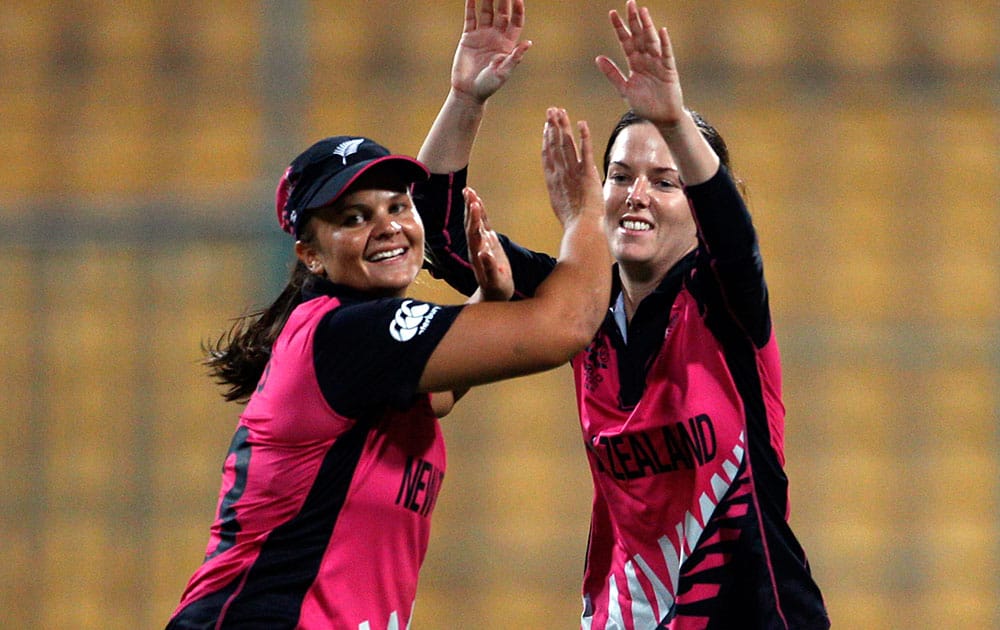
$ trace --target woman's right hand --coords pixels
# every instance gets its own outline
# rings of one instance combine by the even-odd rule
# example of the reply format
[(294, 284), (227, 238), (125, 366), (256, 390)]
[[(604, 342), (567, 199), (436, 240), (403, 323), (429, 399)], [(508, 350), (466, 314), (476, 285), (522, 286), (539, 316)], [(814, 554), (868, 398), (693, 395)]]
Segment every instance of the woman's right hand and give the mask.
[(568, 116), (564, 109), (548, 108), (543, 135), (542, 158), (544, 174), (552, 208), (564, 227), (567, 221), (589, 211), (603, 214), (603, 198), (601, 180), (593, 156), (591, 135), (586, 121), (579, 121), (580, 145), (578, 150)]
[(486, 101), (505, 84), (531, 45), (530, 41), (519, 41), (525, 18), (524, 0), (495, 0), (482, 0), (481, 10), (477, 9), (476, 0), (466, 0), (463, 31), (453, 59), (450, 78), (450, 90), (417, 156), (432, 173), (449, 173), (467, 167), (484, 112)]
[(454, 57), (451, 78), (453, 92), (482, 104), (503, 86), (530, 47), (532, 41), (518, 41), (525, 19), (524, 0), (498, 0), (494, 9), (494, 0), (482, 0), (481, 10), (477, 11), (476, 0), (466, 0), (463, 32)]

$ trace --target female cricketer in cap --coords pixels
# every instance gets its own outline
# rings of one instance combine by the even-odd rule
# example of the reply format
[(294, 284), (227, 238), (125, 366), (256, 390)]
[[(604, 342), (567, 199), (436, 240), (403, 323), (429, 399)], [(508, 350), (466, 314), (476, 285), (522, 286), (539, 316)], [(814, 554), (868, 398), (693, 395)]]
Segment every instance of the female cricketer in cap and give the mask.
[(410, 624), (419, 570), (427, 548), (431, 513), (445, 473), (445, 449), (438, 421), (455, 400), (452, 391), (558, 367), (585, 346), (602, 320), (612, 264), (603, 234), (601, 188), (586, 123), (580, 123), (580, 147), (564, 110), (549, 109), (543, 135), (543, 165), (553, 209), (564, 229), (559, 264), (531, 300), (506, 301), (514, 290), (506, 261), (475, 192), (467, 189), (469, 251), (483, 292), (464, 305), (444, 306), (406, 297), (424, 261), (424, 228), (410, 192), (412, 184), (429, 176), (423, 165), (361, 137), (338, 137), (319, 141), (293, 161), (276, 191), (280, 226), (295, 237), (296, 265), (286, 289), (269, 308), (241, 320), (211, 347), (207, 363), (231, 400), (247, 401), (224, 464), (218, 507), (204, 560), (190, 580), (168, 628), (405, 628)]

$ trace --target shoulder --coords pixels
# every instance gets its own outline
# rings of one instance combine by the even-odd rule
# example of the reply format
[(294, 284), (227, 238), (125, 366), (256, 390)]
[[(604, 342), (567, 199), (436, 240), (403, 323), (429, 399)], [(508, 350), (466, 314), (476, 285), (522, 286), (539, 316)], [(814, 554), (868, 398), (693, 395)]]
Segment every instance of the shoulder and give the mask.
[(384, 298), (360, 302), (347, 303), (326, 311), (321, 319), (317, 333), (317, 343), (330, 342), (352, 346), (369, 343), (405, 343), (425, 336), (439, 339), (450, 326), (463, 306), (446, 306), (412, 298)]

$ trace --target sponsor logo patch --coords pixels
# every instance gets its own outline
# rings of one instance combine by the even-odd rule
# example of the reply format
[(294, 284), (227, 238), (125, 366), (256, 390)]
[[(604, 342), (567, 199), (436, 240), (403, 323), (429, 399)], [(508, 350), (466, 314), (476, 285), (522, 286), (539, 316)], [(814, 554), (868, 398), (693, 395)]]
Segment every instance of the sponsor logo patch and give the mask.
[(423, 303), (415, 303), (411, 300), (406, 300), (401, 304), (389, 326), (389, 331), (392, 337), (398, 341), (405, 342), (424, 332), (441, 307)]

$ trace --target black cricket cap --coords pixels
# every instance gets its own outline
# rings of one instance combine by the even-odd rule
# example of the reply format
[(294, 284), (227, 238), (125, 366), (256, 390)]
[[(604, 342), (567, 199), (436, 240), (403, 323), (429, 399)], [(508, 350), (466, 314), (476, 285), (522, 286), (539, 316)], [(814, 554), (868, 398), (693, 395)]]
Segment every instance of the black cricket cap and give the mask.
[(279, 224), (284, 231), (298, 238), (302, 226), (309, 211), (332, 205), (361, 175), (377, 165), (388, 168), (396, 169), (403, 180), (409, 183), (426, 180), (429, 176), (429, 171), (421, 162), (408, 156), (393, 154), (385, 147), (367, 138), (351, 136), (335, 136), (318, 141), (294, 159), (281, 178), (276, 191), (276, 211)]

